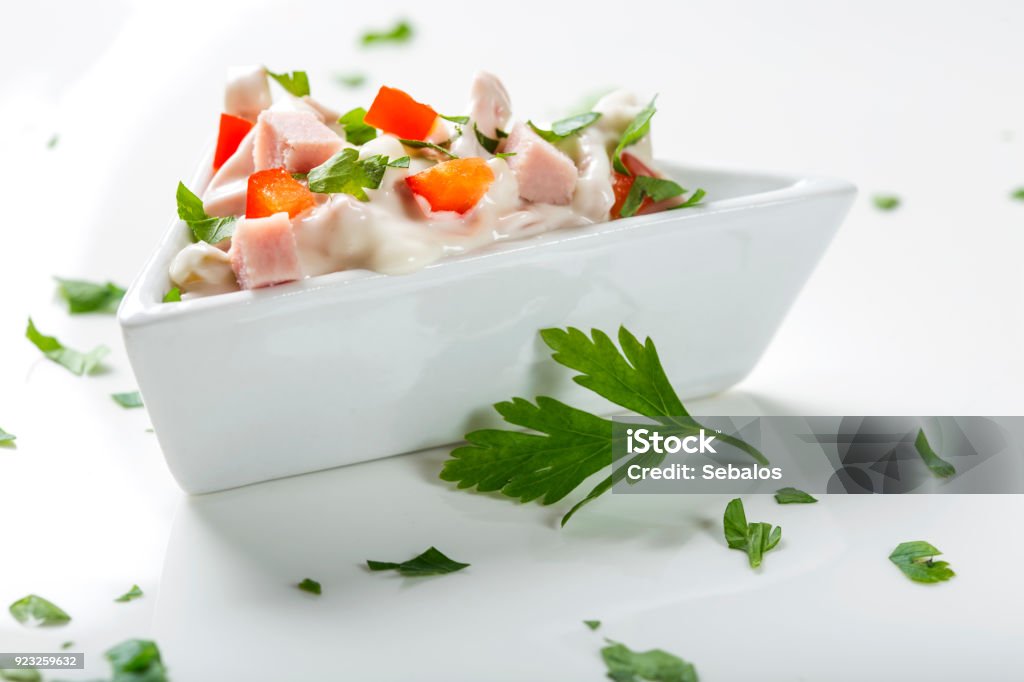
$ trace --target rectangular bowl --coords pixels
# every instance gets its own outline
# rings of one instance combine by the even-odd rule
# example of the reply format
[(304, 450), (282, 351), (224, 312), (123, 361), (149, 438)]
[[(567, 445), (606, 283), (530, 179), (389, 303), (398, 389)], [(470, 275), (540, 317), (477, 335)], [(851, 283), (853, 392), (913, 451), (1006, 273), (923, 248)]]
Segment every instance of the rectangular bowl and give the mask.
[[(170, 286), (167, 267), (178, 250), (188, 243), (188, 226), (176, 220), (124, 298), (119, 316), (127, 351), (168, 466), (183, 490), (199, 494), (456, 442), (469, 430), (501, 423), (490, 405), (511, 397), (551, 396), (583, 409), (608, 414), (614, 407), (570, 381), (572, 372), (555, 364), (536, 333), (540, 328), (574, 326), (615, 332), (619, 325), (656, 341), (667, 373), (683, 398), (717, 393), (742, 379), (754, 366), (849, 209), (857, 189), (848, 182), (832, 179), (663, 165), (683, 186), (707, 188), (709, 200), (698, 207), (555, 231), (525, 240), (501, 242), (467, 255), (446, 259), (410, 275), (388, 276), (362, 270), (339, 272), (262, 290), (242, 291), (164, 305), (161, 299)], [(201, 190), (208, 178), (200, 176), (194, 186)]]

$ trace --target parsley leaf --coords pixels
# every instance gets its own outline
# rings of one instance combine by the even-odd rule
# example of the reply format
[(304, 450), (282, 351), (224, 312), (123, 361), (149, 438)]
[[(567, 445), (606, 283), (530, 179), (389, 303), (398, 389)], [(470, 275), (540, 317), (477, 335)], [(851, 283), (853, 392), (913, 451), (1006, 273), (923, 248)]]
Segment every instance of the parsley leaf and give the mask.
[[(684, 194), (687, 190), (672, 180), (647, 176), (636, 176), (620, 210), (620, 217), (629, 217), (635, 215), (640, 208), (645, 198), (650, 198), (653, 202), (663, 201)], [(704, 195), (704, 190), (698, 188), (686, 203), (677, 207), (691, 206), (698, 202)]]
[(141, 395), (139, 391), (128, 392), (111, 394), (111, 398), (118, 404), (125, 409), (140, 408), (144, 406)]
[(698, 682), (697, 673), (693, 665), (670, 653), (656, 648), (645, 652), (635, 652), (622, 644), (608, 640), (609, 645), (601, 649), (601, 655), (607, 668), (607, 676), (616, 682), (637, 682), (642, 679), (651, 682)]
[(439, 114), (440, 118), (461, 125), (465, 125), (469, 123), (470, 117), (465, 115), (457, 116), (450, 116)]
[(809, 494), (793, 487), (785, 487), (776, 491), (774, 497), (778, 504), (795, 504), (816, 503), (819, 501)]
[(404, 156), (390, 161), (387, 164), (388, 167), (397, 168), (409, 168), (410, 162), (410, 157)]
[(42, 682), (41, 675), (36, 668), (23, 667), (25, 668), (5, 669), (0, 669), (0, 680), (7, 682)]
[(572, 135), (577, 134), (597, 121), (602, 115), (597, 112), (587, 112), (553, 122), (551, 130), (545, 130), (538, 127), (531, 121), (527, 121), (527, 125), (539, 136), (550, 143), (557, 143)]
[(342, 85), (349, 88), (357, 88), (363, 85), (367, 79), (366, 75), (361, 73), (337, 73), (334, 77), (337, 82)]
[(768, 523), (760, 522), (748, 524), (741, 499), (735, 498), (727, 505), (723, 520), (724, 524), (724, 533), (727, 544), (730, 548), (746, 551), (751, 568), (757, 568), (762, 562), (763, 554), (777, 546), (781, 538), (782, 531), (781, 527), (773, 527)]
[(105, 652), (105, 656), (111, 664), (113, 672), (112, 682), (167, 682), (167, 671), (162, 662), (160, 652), (156, 644), (152, 641), (135, 639), (122, 642)]
[(408, 147), (416, 149), (428, 148), (441, 153), (452, 159), (460, 158), (457, 155), (446, 149), (432, 142), (406, 139), (398, 139), (402, 144)]
[(379, 187), (388, 164), (388, 156), (374, 155), (360, 160), (358, 151), (352, 148), (344, 148), (321, 165), (310, 170), (308, 176), (309, 190), (320, 193), (347, 193), (362, 201), (370, 200), (363, 188), (375, 189)]
[(385, 562), (368, 560), (367, 565), (370, 571), (397, 570), (402, 576), (415, 577), (446, 574), (458, 571), (471, 565), (467, 563), (462, 563), (451, 559), (432, 546), (421, 554), (411, 559), (401, 563)]
[(320, 583), (309, 578), (305, 578), (297, 584), (298, 589), (312, 594), (321, 595), (322, 593), (322, 588)]
[(166, 303), (173, 302), (181, 302), (181, 291), (179, 287), (175, 286), (170, 289), (163, 297), (162, 302)]
[(1010, 192), (1010, 198), (1016, 200), (1020, 201), (1024, 201), (1024, 187), (1020, 187)]
[(66, 650), (70, 648), (74, 645), (74, 641), (66, 641), (61, 644), (61, 648), (62, 650)]
[(46, 144), (47, 149), (51, 149), (51, 150), (56, 148), (59, 142), (59, 134), (54, 133), (48, 140)]
[(939, 477), (946, 478), (953, 476), (956, 472), (954, 465), (942, 459), (934, 450), (931, 446), (923, 430), (919, 428), (919, 432), (915, 440), (915, 447), (920, 456), (932, 473)]
[(648, 105), (637, 114), (624, 131), (614, 151), (612, 159), (615, 170), (623, 175), (632, 175), (621, 161), (621, 155), (625, 148), (638, 142), (650, 132), (650, 120), (656, 112), (655, 103), (656, 95)]
[(266, 69), (267, 74), (272, 78), (288, 92), (294, 96), (301, 97), (310, 95), (310, 88), (307, 73), (303, 71), (284, 72), (279, 74)]
[(414, 34), (411, 24), (404, 20), (397, 22), (391, 29), (384, 31), (367, 31), (362, 34), (360, 41), (363, 46), (384, 43), (405, 43), (411, 40)]
[(344, 114), (338, 119), (338, 123), (344, 127), (346, 141), (354, 145), (359, 146), (376, 138), (377, 134), (376, 128), (365, 123), (364, 118), (367, 112), (365, 108), (361, 107), (357, 107)]
[(928, 583), (934, 583), (948, 580), (956, 574), (949, 567), (948, 561), (933, 561), (932, 557), (942, 554), (938, 549), (924, 541), (903, 542), (894, 549), (888, 558), (909, 578), (917, 582)]
[(76, 314), (90, 312), (116, 313), (119, 304), (125, 293), (124, 289), (110, 282), (103, 284), (80, 280), (65, 279), (57, 277), (58, 287), (61, 296), (68, 304), (70, 314)]
[(687, 200), (678, 205), (669, 208), (668, 210), (687, 208), (697, 205), (706, 195), (706, 191), (701, 188), (697, 188)]
[(179, 182), (176, 194), (178, 217), (187, 224), (191, 231), (193, 242), (203, 241), (213, 245), (227, 238), (232, 236), (237, 218), (233, 216), (225, 217), (211, 217), (206, 214), (201, 199), (187, 188), (183, 183)]
[(72, 619), (67, 613), (51, 602), (36, 595), (29, 595), (9, 605), (9, 610), (13, 617), (20, 623), (32, 626), (39, 625), (63, 625)]
[(495, 154), (496, 158), (507, 159), (518, 154), (515, 152), (499, 152)]
[(589, 629), (593, 630), (597, 630), (601, 625), (601, 620), (585, 620), (581, 622), (583, 622)]
[(143, 596), (143, 592), (138, 585), (133, 584), (129, 591), (114, 599), (115, 602), (119, 602), (121, 603), (128, 602)]
[(7, 432), (0, 428), (0, 445), (8, 446), (13, 445), (13, 441), (16, 440), (16, 436), (13, 434)]
[(496, 153), (500, 140), (495, 138), (490, 138), (480, 131), (475, 122), (474, 123), (474, 133), (479, 144), (487, 151), (492, 154)]
[[(452, 451), (440, 474), (440, 479), (456, 483), (459, 489), (474, 488), (482, 492), (500, 491), (504, 495), (525, 502), (539, 499), (545, 506), (561, 500), (593, 474), (613, 463), (613, 423), (609, 420), (578, 409), (549, 397), (538, 396), (533, 403), (517, 397), (493, 406), (510, 425), (534, 431), (487, 429), (474, 431), (464, 436), (468, 444)], [(653, 419), (664, 425), (663, 435), (686, 435), (698, 433), (701, 425), (689, 416), (665, 375), (653, 342), (649, 338), (643, 344), (624, 327), (619, 330), (620, 351), (605, 333), (593, 329), (591, 337), (572, 327), (541, 330), (541, 338), (554, 351), (553, 360), (582, 373), (573, 381), (624, 408)], [(623, 477), (628, 467), (622, 467), (602, 481), (561, 519), (563, 527), (581, 507), (611, 489), (616, 477)], [(743, 450), (764, 465), (768, 461), (755, 447), (727, 434), (717, 434), (718, 439)]]
[(876, 208), (883, 211), (892, 211), (899, 207), (901, 203), (901, 199), (895, 195), (890, 195), (876, 194), (873, 198), (873, 202)]
[(54, 337), (44, 335), (37, 330), (31, 318), (29, 318), (25, 336), (49, 359), (63, 366), (76, 375), (91, 374), (98, 368), (103, 358), (110, 352), (106, 346), (101, 345), (86, 353), (66, 347)]

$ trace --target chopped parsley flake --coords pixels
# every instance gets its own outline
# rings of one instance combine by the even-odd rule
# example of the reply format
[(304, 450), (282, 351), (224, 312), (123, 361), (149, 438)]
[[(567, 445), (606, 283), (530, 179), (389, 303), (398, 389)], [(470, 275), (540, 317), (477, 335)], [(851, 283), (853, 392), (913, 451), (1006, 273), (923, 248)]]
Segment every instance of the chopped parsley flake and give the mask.
[(397, 570), (402, 576), (415, 577), (446, 574), (456, 572), (471, 565), (452, 560), (434, 547), (430, 547), (421, 554), (409, 560), (399, 563), (368, 560), (367, 565), (370, 571)]

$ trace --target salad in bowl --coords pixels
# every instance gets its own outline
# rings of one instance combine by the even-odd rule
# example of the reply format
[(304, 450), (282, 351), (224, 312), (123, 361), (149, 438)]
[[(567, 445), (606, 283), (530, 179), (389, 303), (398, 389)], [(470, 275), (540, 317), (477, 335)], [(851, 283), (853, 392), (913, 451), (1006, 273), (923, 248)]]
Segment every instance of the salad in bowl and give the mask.
[[(659, 171), (651, 157), (650, 127), (655, 105), (623, 90), (605, 95), (588, 111), (546, 125), (514, 117), (507, 89), (495, 75), (480, 71), (473, 80), (465, 113), (446, 116), (397, 87), (382, 86), (368, 107), (339, 112), (310, 97), (306, 73), (275, 74), (262, 67), (242, 67), (229, 73), (210, 179), (199, 195), (180, 183), (177, 191), (178, 215), (190, 229), (192, 241), (172, 258), (168, 275), (184, 298), (266, 287), (342, 270), (363, 269), (391, 275), (413, 272), (448, 255), (464, 253), (494, 242), (698, 204), (705, 192), (687, 190)], [(280, 83), (284, 96), (273, 98), (270, 81)]]

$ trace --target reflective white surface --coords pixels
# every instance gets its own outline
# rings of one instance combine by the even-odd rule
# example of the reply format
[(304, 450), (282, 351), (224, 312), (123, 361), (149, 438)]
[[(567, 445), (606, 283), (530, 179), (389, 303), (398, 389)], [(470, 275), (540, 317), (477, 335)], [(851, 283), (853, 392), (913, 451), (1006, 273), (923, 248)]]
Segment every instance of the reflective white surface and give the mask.
[[(494, 39), (473, 12), (406, 9), (423, 32), (414, 52), (380, 50), (361, 58), (348, 41), (361, 25), (386, 25), (392, 13), (329, 22), (312, 20), (323, 9), (242, 5), (66, 4), (60, 11), (23, 4), (10, 11), (0, 51), (11, 68), (0, 74), (0, 121), (13, 137), (0, 173), (5, 198), (0, 277), (0, 427), (20, 436), (17, 450), (0, 449), (1, 607), (31, 592), (50, 598), (74, 616), (64, 629), (27, 630), (0, 612), (0, 649), (45, 651), (72, 639), (89, 655), (90, 671), (64, 679), (102, 678), (101, 651), (128, 636), (156, 636), (176, 680), (266, 679), (282, 675), (376, 679), (477, 679), (594, 679), (603, 674), (597, 653), (603, 634), (640, 649), (658, 645), (694, 661), (703, 679), (821, 680), (892, 679), (914, 664), (917, 679), (1008, 679), (1024, 665), (1019, 574), (1024, 549), (1014, 542), (1024, 501), (1015, 497), (829, 498), (812, 509), (778, 507), (770, 500), (749, 501), (750, 517), (783, 525), (784, 541), (756, 575), (700, 519), (717, 522), (725, 500), (609, 498), (589, 506), (562, 532), (554, 525), (566, 507), (544, 508), (455, 491), (433, 479), (445, 452), (385, 460), (188, 501), (167, 472), (144, 411), (123, 412), (107, 395), (134, 387), (113, 317), (68, 318), (53, 299), (51, 274), (130, 281), (166, 226), (176, 182), (189, 174), (211, 126), (225, 62), (263, 61), (277, 68), (310, 68), (315, 88), (327, 88), (329, 69), (364, 70), (444, 106), (461, 106), (465, 81), (481, 65), (506, 76), (518, 110), (543, 112), (577, 96), (550, 63), (572, 63), (578, 87), (628, 84), (660, 95), (654, 135), (662, 157), (742, 167), (801, 169), (853, 179), (863, 189), (861, 198), (754, 373), (730, 394), (774, 411), (915, 414), (1024, 414), (1024, 315), (1019, 260), (1024, 248), (1024, 207), (1006, 196), (1024, 181), (1024, 97), (1018, 87), (1024, 7), (1006, 1), (959, 4), (862, 2), (847, 6), (789, 1), (767, 5), (700, 3), (668, 9), (632, 2), (640, 27), (624, 37), (620, 22), (596, 11), (572, 14), (579, 33), (599, 46), (628, 43), (630, 60), (618, 49), (587, 49), (584, 59), (560, 22), (539, 21), (551, 4), (500, 9), (508, 34), (530, 30), (549, 56), (537, 60)], [(43, 359), (22, 337), (28, 313), (43, 331), (81, 348), (103, 341), (114, 348), (106, 375), (81, 380)], [(417, 583), (362, 572), (358, 561), (408, 556), (433, 544), (474, 566), (459, 574)], [(896, 543), (926, 538), (945, 552), (959, 577), (935, 588), (911, 584), (884, 558)], [(895, 213), (880, 214), (867, 199), (875, 190), (899, 193), (905, 204)], [(326, 585), (320, 601), (290, 586), (308, 574)], [(147, 596), (126, 605), (111, 601), (137, 581)], [(606, 621), (595, 635), (578, 622), (586, 617)], [(352, 106), (366, 103), (369, 89), (350, 95)], [(56, 130), (61, 142), (50, 152), (45, 143)]]

